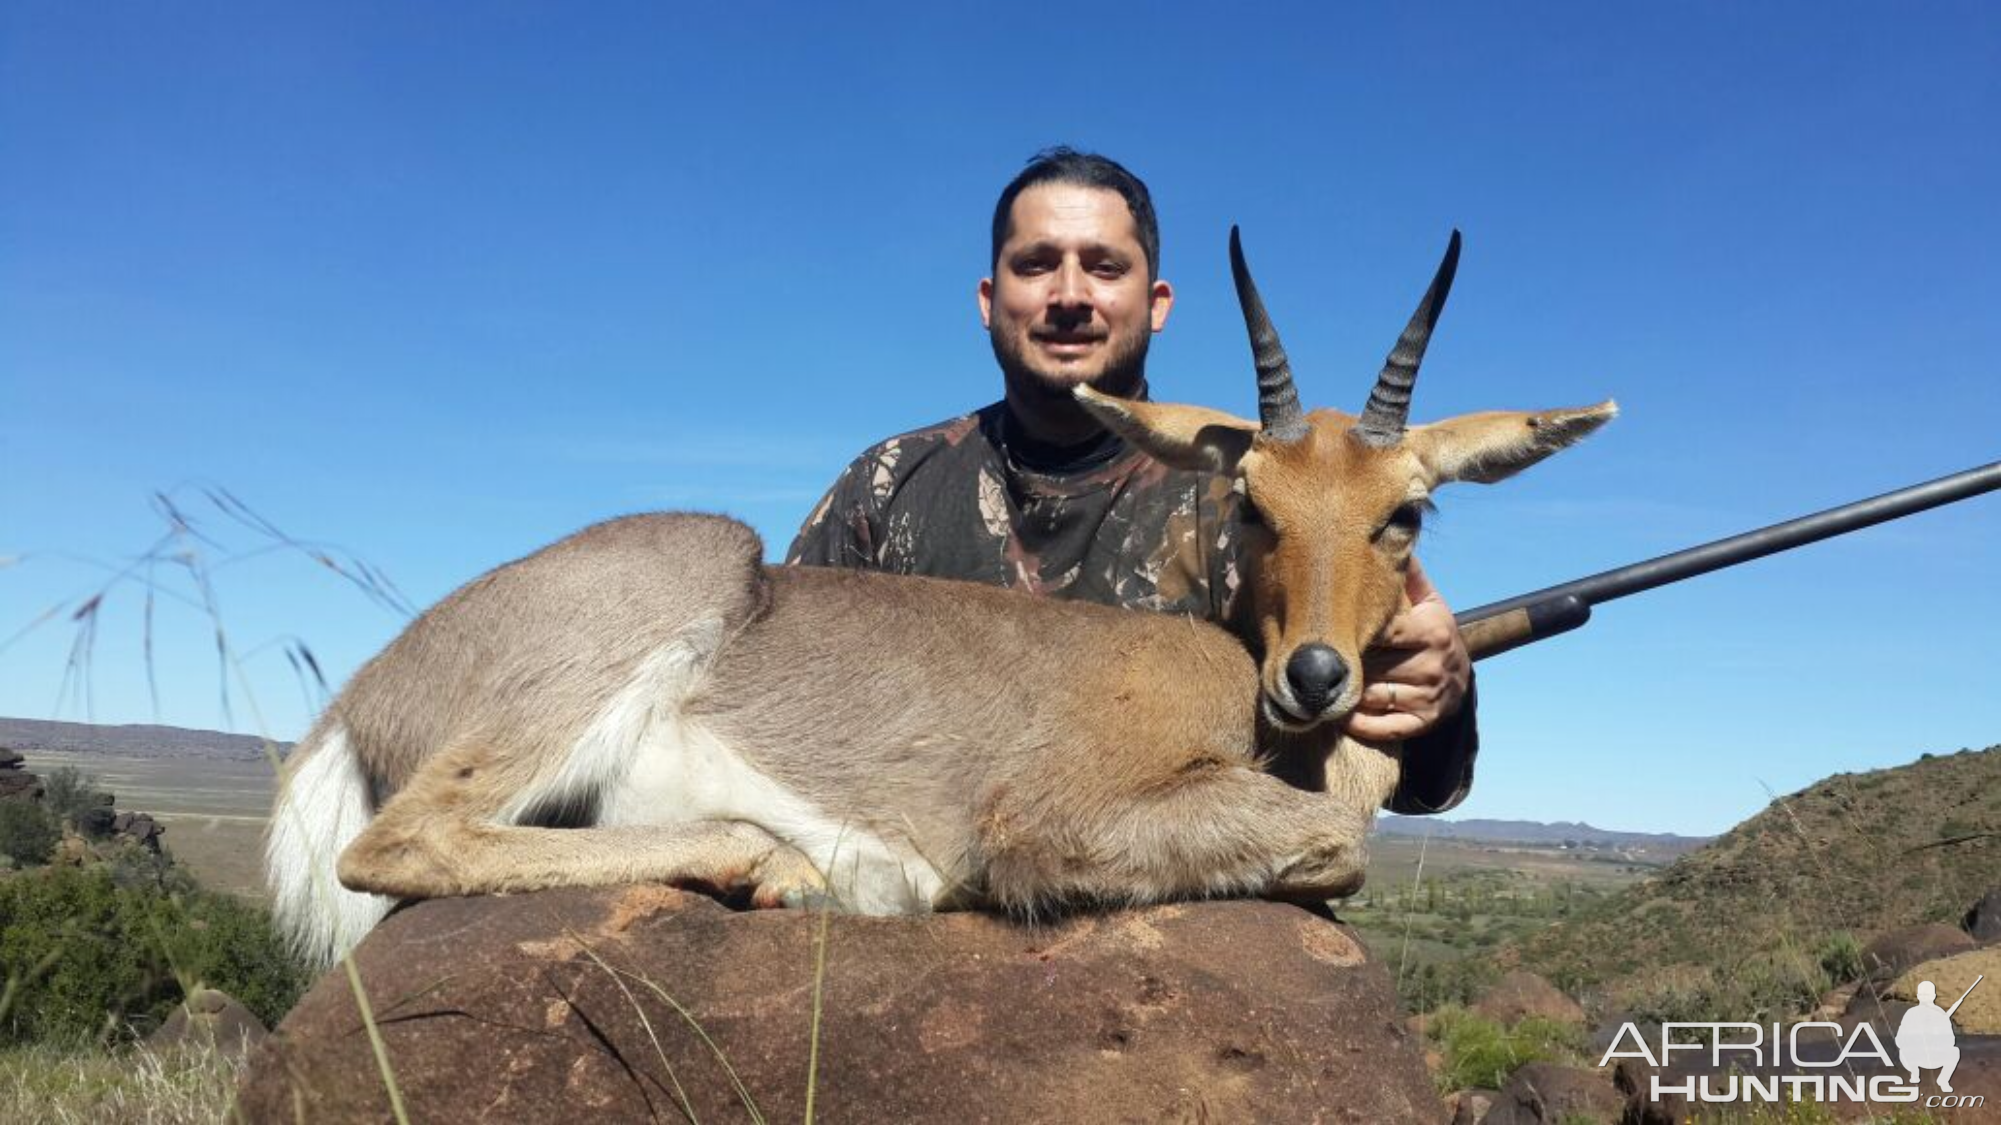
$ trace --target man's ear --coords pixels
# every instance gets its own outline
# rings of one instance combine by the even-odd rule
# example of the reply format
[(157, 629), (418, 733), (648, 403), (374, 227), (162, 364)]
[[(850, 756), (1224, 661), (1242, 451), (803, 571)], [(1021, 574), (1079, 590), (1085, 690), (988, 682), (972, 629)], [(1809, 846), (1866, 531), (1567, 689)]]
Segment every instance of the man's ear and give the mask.
[(1209, 408), (1136, 401), (1106, 395), (1081, 384), (1072, 391), (1079, 404), (1102, 425), (1165, 464), (1178, 468), (1232, 472), (1260, 428), (1255, 424)]
[(1403, 441), (1430, 473), (1433, 485), (1462, 480), (1485, 484), (1500, 481), (1583, 439), (1617, 415), (1617, 404), (1610, 400), (1594, 406), (1536, 412), (1491, 412), (1471, 414), (1408, 429)]
[(994, 288), (993, 280), (989, 277), (981, 279), (977, 287), (977, 296), (983, 330), (991, 330), (991, 311)]

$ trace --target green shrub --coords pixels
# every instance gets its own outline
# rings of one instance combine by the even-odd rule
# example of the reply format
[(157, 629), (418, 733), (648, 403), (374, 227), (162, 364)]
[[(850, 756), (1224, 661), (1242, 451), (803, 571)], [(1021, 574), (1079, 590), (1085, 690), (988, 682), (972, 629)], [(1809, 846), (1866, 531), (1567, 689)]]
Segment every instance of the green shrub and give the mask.
[(1445, 1062), (1438, 1079), (1442, 1089), (1499, 1088), (1518, 1067), (1536, 1061), (1563, 1061), (1574, 1059), (1583, 1046), (1580, 1032), (1569, 1025), (1538, 1017), (1528, 1017), (1509, 1028), (1461, 1008), (1452, 1007), (1439, 1010), (1431, 1019), (1427, 1033), (1437, 1042)]
[(116, 1038), (154, 1025), (196, 984), (217, 988), (237, 998), (269, 1024), (290, 1008), (305, 984), (304, 971), (287, 955), (263, 912), (229, 897), (202, 891), (180, 879), (178, 890), (149, 883), (122, 886), (107, 868), (49, 868), (0, 882), (0, 976), (9, 998), (0, 1014), (0, 1045), (34, 1043), (77, 1044)]
[(1820, 965), (1832, 985), (1843, 985), (1861, 978), (1864, 972), (1863, 945), (1854, 934), (1844, 931), (1832, 935), (1822, 944), (1819, 960)]
[(1500, 970), (1487, 958), (1476, 956), (1421, 964), (1401, 977), (1398, 983), (1399, 994), (1406, 1009), (1413, 1012), (1429, 1012), (1442, 1007), (1469, 1005), (1500, 979)]
[(98, 779), (93, 775), (85, 773), (73, 766), (61, 766), (43, 776), (44, 792), (42, 805), (54, 818), (73, 827), (77, 826), (83, 813), (99, 804)]
[(61, 838), (60, 824), (36, 802), (23, 800), (0, 800), (0, 854), (12, 858), (20, 867), (45, 864)]

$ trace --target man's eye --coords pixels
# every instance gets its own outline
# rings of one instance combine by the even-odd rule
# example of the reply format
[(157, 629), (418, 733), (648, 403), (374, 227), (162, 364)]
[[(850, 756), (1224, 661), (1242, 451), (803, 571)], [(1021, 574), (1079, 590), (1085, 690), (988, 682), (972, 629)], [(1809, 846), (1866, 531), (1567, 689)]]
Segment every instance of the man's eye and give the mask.
[(1114, 279), (1124, 276), (1128, 268), (1121, 263), (1111, 262), (1105, 262), (1094, 266), (1092, 272), (1097, 276), (1110, 279)]

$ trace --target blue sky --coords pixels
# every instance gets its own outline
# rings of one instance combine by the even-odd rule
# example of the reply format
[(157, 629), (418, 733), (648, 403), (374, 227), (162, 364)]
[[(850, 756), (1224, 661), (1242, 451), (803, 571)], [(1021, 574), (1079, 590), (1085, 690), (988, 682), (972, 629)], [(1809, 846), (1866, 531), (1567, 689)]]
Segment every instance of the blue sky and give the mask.
[[(776, 553), (841, 464), (874, 439), (990, 401), (999, 383), (973, 304), (993, 196), (1033, 150), (1062, 141), (1117, 156), (1151, 183), (1179, 302), (1149, 366), (1156, 397), (1253, 411), (1251, 368), (1224, 263), (1227, 227), (1238, 222), (1309, 402), (1355, 408), (1455, 225), (1467, 238), (1460, 276), (1418, 389), (1415, 417), (1620, 399), (1625, 416), (1588, 444), (1502, 486), (1447, 491), (1424, 557), (1448, 599), (1462, 608), (2001, 457), (2001, 145), (2001, 13), (1983, 4), (1273, 6), (1227, 18), (1220, 7), (1041, 5), (270, 5), (13, 3), (0, 13), (0, 569), (0, 715), (84, 718), (83, 699), (61, 693), (75, 608), (164, 530), (147, 497), (167, 489), (215, 544), (187, 541), (206, 567), (259, 545), (199, 491), (221, 486), (295, 537), (339, 545), (383, 571), (419, 606), (485, 569), (601, 517), (658, 507), (731, 511), (757, 526)], [(1578, 819), (1629, 828), (1714, 832), (1818, 777), (2001, 740), (1993, 651), (2001, 615), (2001, 498), (1988, 498), (1605, 608), (1586, 632), (1483, 664), (1481, 780), (1460, 815)], [(298, 637), (339, 680), (394, 634), (402, 620), (304, 556), (279, 550), (217, 567), (211, 588), (243, 667), (225, 716), (207, 615), (161, 594), (152, 639), (163, 722), (299, 734), (309, 717), (279, 644)], [(99, 722), (151, 721), (140, 585), (114, 585), (98, 616), (89, 711)], [(155, 565), (161, 589), (197, 598), (183, 566)]]

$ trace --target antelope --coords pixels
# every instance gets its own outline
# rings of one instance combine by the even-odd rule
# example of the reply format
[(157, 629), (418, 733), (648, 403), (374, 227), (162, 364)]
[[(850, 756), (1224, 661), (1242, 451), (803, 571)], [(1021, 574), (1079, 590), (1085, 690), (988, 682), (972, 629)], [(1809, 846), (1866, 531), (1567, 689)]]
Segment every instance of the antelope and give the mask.
[(1039, 598), (963, 582), (766, 564), (755, 532), (722, 516), (651, 513), (606, 521), (475, 579), (426, 612), (356, 674), (286, 761), (266, 847), (277, 915), (303, 954), (323, 966), (353, 947), (397, 900), (653, 881), (733, 892), (760, 906), (824, 903), (874, 915), (984, 906), (1023, 913), (1070, 905), (1234, 894), (1321, 901), (1359, 888), (1371, 818), (1397, 784), (1399, 748), (1343, 737), (1338, 722), (1359, 703), (1361, 652), (1404, 604), (1404, 578), (1432, 490), (1450, 481), (1496, 482), (1583, 438), (1614, 415), (1616, 406), (1474, 414), (1425, 425), (1407, 425), (1411, 386), (1457, 268), (1458, 232), (1359, 415), (1301, 408), (1290, 367), (1232, 230), (1231, 268), (1254, 351), (1260, 423), (1213, 410), (1074, 392), (1100, 423), (1164, 462), (1231, 473), (1248, 511), (1243, 620), (1234, 632), (1192, 619)]

